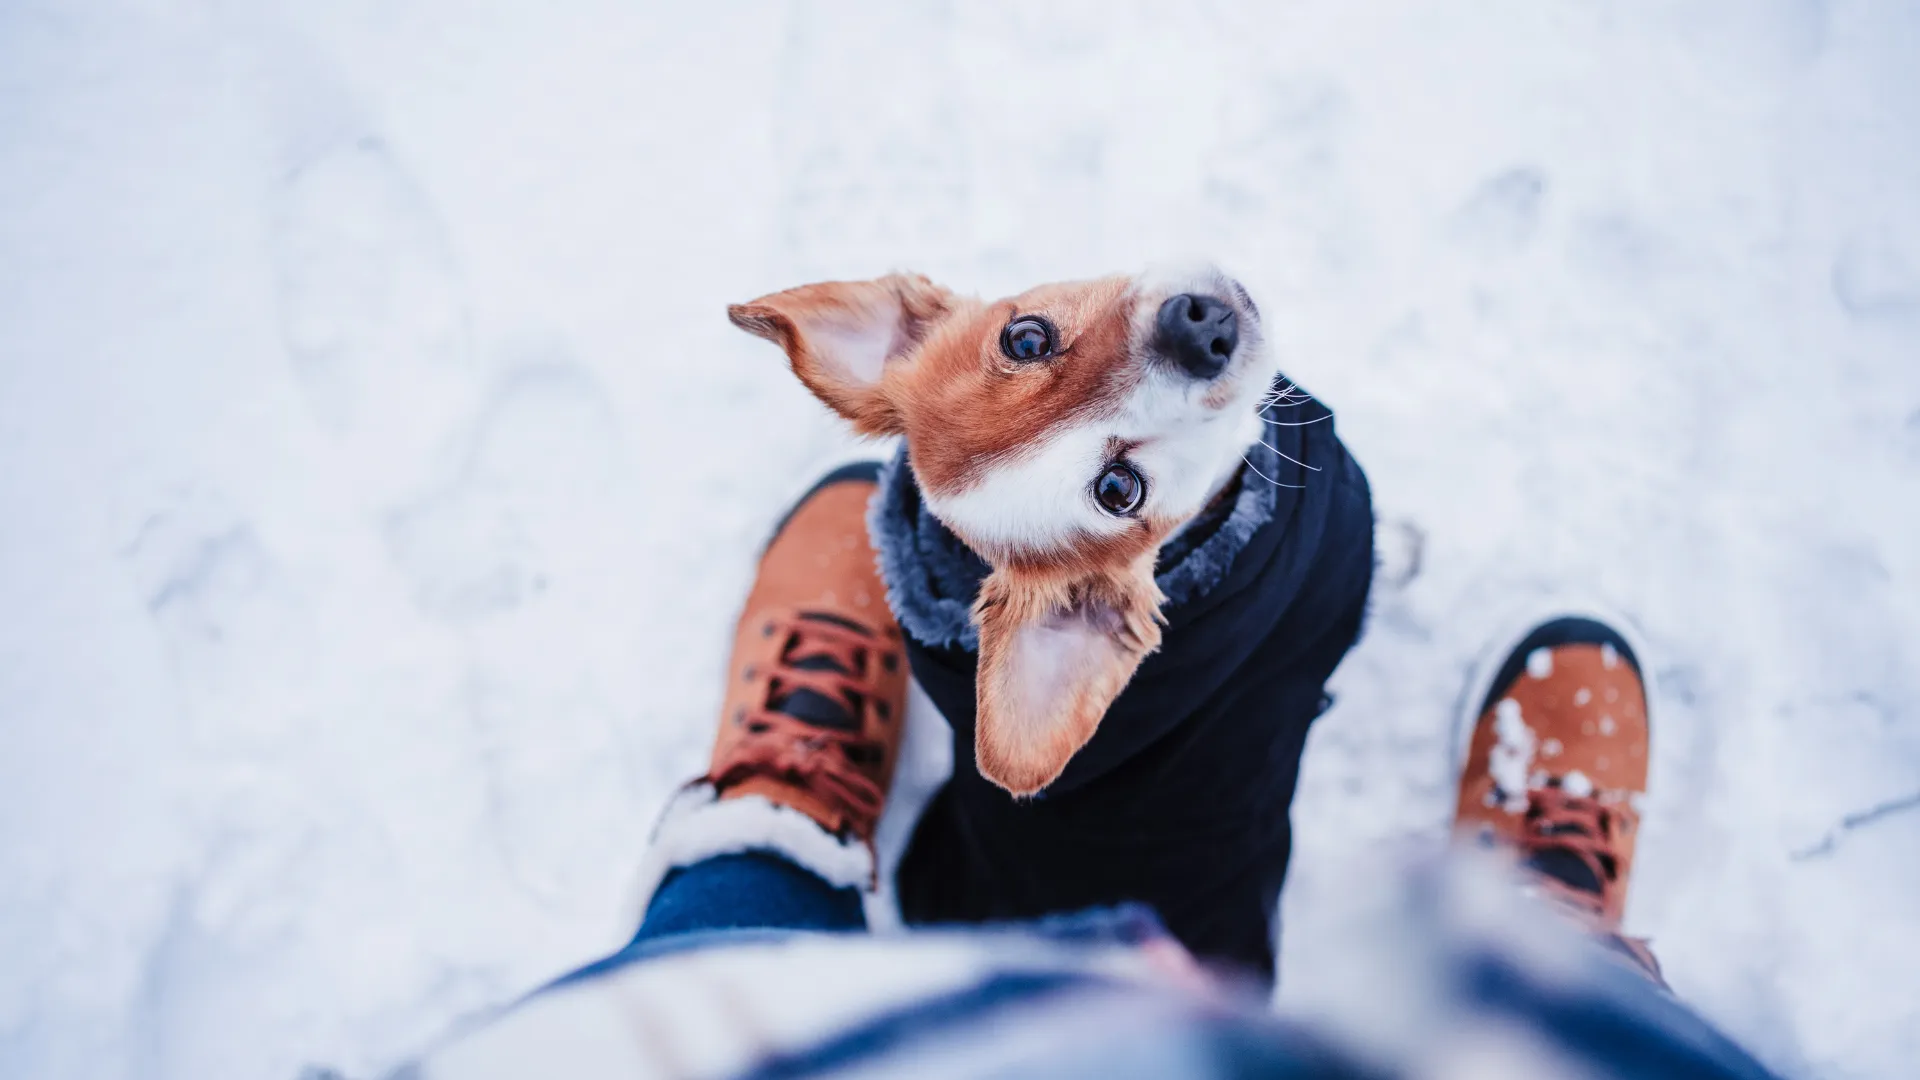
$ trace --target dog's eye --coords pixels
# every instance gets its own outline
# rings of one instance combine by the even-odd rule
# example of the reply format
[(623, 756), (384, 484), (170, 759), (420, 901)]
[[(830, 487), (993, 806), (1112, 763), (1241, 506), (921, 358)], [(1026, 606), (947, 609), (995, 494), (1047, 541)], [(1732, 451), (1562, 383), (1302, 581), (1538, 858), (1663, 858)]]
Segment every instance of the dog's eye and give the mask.
[(1002, 347), (1006, 356), (1017, 361), (1032, 361), (1050, 356), (1054, 351), (1053, 329), (1045, 320), (1029, 316), (1015, 319), (1003, 330)]
[(1137, 510), (1143, 501), (1145, 485), (1139, 474), (1131, 466), (1117, 462), (1108, 467), (1095, 483), (1093, 493), (1096, 500), (1106, 511), (1116, 516), (1126, 516)]

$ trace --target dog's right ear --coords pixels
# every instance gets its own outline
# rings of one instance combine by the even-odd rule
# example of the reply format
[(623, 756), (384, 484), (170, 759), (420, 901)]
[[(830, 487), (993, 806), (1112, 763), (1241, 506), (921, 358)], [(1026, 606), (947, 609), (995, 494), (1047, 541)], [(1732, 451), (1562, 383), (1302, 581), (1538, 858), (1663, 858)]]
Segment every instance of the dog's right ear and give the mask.
[(912, 353), (933, 325), (950, 312), (952, 293), (919, 275), (893, 274), (869, 281), (816, 283), (765, 296), (746, 304), (729, 306), (729, 317), (736, 326), (784, 347), (794, 372), (817, 397), (867, 435), (898, 434), (901, 419), (885, 391), (882, 380), (890, 365)]
[(1129, 681), (1144, 657), (1157, 649), (1161, 640), (1159, 611), (1164, 599), (1153, 578), (1154, 552), (1149, 551), (1127, 568), (1104, 570), (1084, 577), (1040, 575), (998, 568), (983, 583), (973, 611), (979, 637), (979, 662), (976, 680), (976, 763), (981, 775), (1018, 798), (1032, 796), (1057, 779), (1073, 756), (1090, 740), (1109, 707)]

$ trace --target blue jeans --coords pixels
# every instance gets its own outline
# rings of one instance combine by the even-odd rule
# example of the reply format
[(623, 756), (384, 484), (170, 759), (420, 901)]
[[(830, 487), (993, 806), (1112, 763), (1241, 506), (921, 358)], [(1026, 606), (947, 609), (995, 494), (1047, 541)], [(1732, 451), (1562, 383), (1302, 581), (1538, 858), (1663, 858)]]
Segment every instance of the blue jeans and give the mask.
[(853, 888), (835, 888), (815, 874), (773, 853), (750, 852), (713, 857), (668, 873), (654, 893), (638, 930), (625, 947), (556, 981), (557, 986), (587, 979), (651, 956), (721, 941), (738, 941), (796, 931), (853, 932), (867, 929), (860, 893)]
[[(1597, 1076), (1764, 1080), (1772, 1074), (1655, 984), (1622, 964), (1602, 964), (1585, 980), (1541, 979), (1525, 965), (1481, 944), (1469, 943), (1450, 950), (1442, 966), (1424, 976), (1461, 1011), (1521, 1031)], [(713, 945), (786, 939), (796, 932), (862, 932), (866, 927), (859, 891), (835, 886), (777, 854), (747, 853), (715, 857), (671, 872), (657, 890), (633, 939), (617, 953), (560, 979), (556, 987), (583, 981), (650, 958)], [(1384, 1075), (1347, 1058), (1335, 1042), (1308, 1028), (1277, 1020), (1258, 1003), (1239, 1011), (1162, 1002), (1155, 1007), (1174, 1020), (1157, 1031), (1118, 1032), (1099, 1049), (1082, 1044), (1056, 1046), (1044, 1067), (1017, 1075), (1078, 1076), (1152, 1074), (1148, 1061), (1178, 1061), (1180, 1075), (1317, 1077), (1345, 1080)], [(1097, 980), (1038, 980), (1001, 976), (968, 991), (941, 999), (908, 1003), (843, 1031), (809, 1054), (772, 1062), (752, 1075), (807, 1075), (856, 1060), (885, 1064), (924, 1036), (969, 1025), (991, 1039), (1031, 1006), (1091, 987)], [(1034, 937), (1053, 940), (1094, 938), (1121, 945), (1164, 934), (1149, 912), (1135, 908), (1050, 919), (1031, 924)]]

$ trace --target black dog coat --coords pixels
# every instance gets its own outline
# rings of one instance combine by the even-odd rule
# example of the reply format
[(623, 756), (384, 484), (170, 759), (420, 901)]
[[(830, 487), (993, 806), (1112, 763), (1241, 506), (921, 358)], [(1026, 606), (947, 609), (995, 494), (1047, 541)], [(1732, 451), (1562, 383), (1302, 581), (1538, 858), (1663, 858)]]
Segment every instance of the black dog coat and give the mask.
[(1265, 445), (1252, 446), (1238, 486), (1163, 548), (1155, 577), (1168, 599), (1163, 647), (1143, 662), (1094, 735), (1053, 784), (1033, 799), (1017, 800), (979, 775), (974, 756), (976, 637), (968, 613), (988, 566), (924, 508), (903, 448), (881, 475), (869, 522), (894, 612), (906, 632), (912, 672), (954, 729), (954, 774), (926, 809), (897, 880), (903, 912), (910, 923), (968, 922), (1037, 916), (1129, 901), (1148, 902), (1196, 956), (1238, 964), (1264, 980), (1273, 978), (1277, 903), (1290, 852), (1289, 809), (1307, 729), (1325, 707), (1324, 683), (1360, 632), (1373, 566), (1372, 515), (1367, 478), (1336, 435), (1332, 414), (1315, 400), (1295, 398), (1268, 407)]

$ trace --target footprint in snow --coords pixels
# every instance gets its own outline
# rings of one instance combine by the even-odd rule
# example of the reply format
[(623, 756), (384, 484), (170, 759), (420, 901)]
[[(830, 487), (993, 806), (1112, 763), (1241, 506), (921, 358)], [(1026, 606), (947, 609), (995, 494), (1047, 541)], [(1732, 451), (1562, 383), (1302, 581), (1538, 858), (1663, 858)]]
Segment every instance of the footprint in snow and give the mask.
[(1920, 266), (1894, 237), (1883, 233), (1854, 236), (1844, 244), (1834, 259), (1830, 274), (1831, 289), (1836, 300), (1849, 315), (1858, 320), (1883, 319), (1920, 314)]
[(271, 237), (279, 324), (292, 369), (317, 421), (336, 436), (384, 439), (418, 451), (418, 441), (442, 434), (447, 417), (434, 415), (438, 403), (464, 403), (470, 379), (469, 315), (446, 231), (426, 194), (397, 161), (385, 142), (371, 136), (330, 144), (294, 166), (278, 191)]
[(452, 623), (468, 622), (519, 607), (548, 588), (554, 568), (575, 569), (596, 563), (600, 539), (619, 533), (617, 509), (622, 441), (613, 409), (597, 382), (579, 366), (550, 359), (512, 370), (481, 407), (464, 450), (446, 478), (397, 506), (384, 520), (387, 549), (412, 586), (416, 602), (429, 614)]
[(1451, 216), (1449, 231), (1460, 245), (1482, 256), (1510, 255), (1523, 250), (1529, 245), (1538, 229), (1548, 189), (1546, 177), (1540, 170), (1530, 167), (1514, 167), (1485, 179)]
[(214, 495), (198, 490), (181, 492), (145, 516), (121, 551), (136, 590), (161, 639), (193, 734), (212, 749), (270, 746), (293, 721), (279, 698), (287, 680), (303, 677), (311, 668), (314, 639), (307, 612), (252, 522)]

